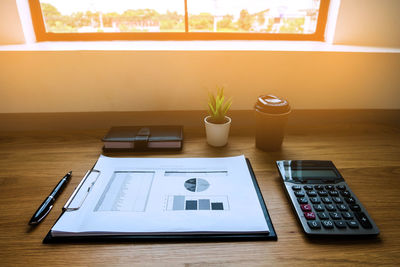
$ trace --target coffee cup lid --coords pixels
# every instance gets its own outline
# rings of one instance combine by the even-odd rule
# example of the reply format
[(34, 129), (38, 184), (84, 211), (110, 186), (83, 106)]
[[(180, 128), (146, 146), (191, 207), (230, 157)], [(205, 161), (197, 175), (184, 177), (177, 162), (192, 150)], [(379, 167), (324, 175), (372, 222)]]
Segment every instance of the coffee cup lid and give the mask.
[(290, 111), (290, 106), (287, 100), (278, 97), (273, 95), (262, 95), (258, 97), (255, 107), (258, 111), (267, 113), (278, 114), (285, 113), (289, 111)]

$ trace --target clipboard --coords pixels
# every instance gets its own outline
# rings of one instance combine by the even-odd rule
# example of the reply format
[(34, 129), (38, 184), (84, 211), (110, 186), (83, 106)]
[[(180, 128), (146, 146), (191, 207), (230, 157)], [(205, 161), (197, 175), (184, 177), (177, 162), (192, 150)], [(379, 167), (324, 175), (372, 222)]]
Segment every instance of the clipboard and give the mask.
[[(43, 241), (44, 244), (59, 243), (65, 243), (118, 242), (182, 242), (205, 241), (277, 241), (278, 238), (261, 192), (255, 175), (249, 159), (246, 157), (246, 161), (252, 180), (255, 189), (267, 224), (269, 229), (269, 233), (235, 233), (223, 234), (219, 233), (195, 234), (176, 234), (174, 233), (162, 235), (117, 235), (79, 236), (57, 237), (53, 237), (50, 229)], [(61, 217), (63, 213), (69, 210), (75, 210), (80, 208), (93, 187), (100, 173), (100, 171), (94, 169), (95, 164), (92, 169), (88, 171), (69, 199), (63, 207), (63, 211), (57, 220)]]

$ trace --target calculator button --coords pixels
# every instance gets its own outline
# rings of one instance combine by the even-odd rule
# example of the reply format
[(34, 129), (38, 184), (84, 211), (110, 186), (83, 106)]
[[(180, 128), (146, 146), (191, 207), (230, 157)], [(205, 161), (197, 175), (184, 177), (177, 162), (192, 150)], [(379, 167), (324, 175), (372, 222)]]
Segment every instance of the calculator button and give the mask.
[(313, 187), (309, 185), (305, 185), (304, 188), (306, 190), (312, 190), (313, 188)]
[(334, 196), (338, 196), (339, 194), (339, 192), (335, 190), (331, 190), (333, 191), (329, 191), (329, 195)]
[(315, 188), (314, 189), (319, 191), (324, 190), (324, 186), (322, 185), (317, 185), (313, 187)]
[(348, 211), (348, 209), (347, 205), (343, 204), (338, 204), (337, 207), (340, 211)]
[(325, 189), (329, 191), (334, 189), (334, 186), (332, 185), (327, 185), (326, 184)]
[(301, 186), (297, 185), (294, 185), (293, 184), (292, 189), (296, 191), (301, 190)]
[(355, 216), (363, 227), (368, 229), (372, 228), (372, 225), (367, 217), (365, 213), (361, 212), (357, 212), (353, 214), (355, 214)]
[(328, 214), (325, 212), (321, 212), (317, 213), (319, 219), (324, 220), (325, 220), (329, 219)]
[(338, 220), (333, 222), (335, 223), (335, 224), (337, 228), (343, 228), (341, 229), (346, 228), (346, 223), (344, 221)]
[(345, 189), (347, 188), (343, 185), (340, 185), (336, 186), (337, 189), (341, 191), (347, 190)]
[(318, 191), (319, 196), (327, 196), (328, 194), (328, 192), (323, 190), (322, 191)]
[(312, 221), (309, 221), (307, 222), (310, 228), (313, 229), (320, 229), (321, 227), (321, 225), (319, 221), (315, 221), (316, 220)]
[(361, 207), (359, 205), (355, 204), (351, 205), (349, 205), (351, 210), (354, 211), (361, 211)]
[(339, 197), (334, 197), (332, 198), (335, 203), (343, 203), (343, 200)]
[(321, 203), (319, 198), (317, 197), (311, 197), (310, 200), (313, 204), (317, 204)]
[(340, 214), (336, 212), (333, 212), (329, 213), (330, 217), (334, 220), (340, 220), (341, 218)]
[(346, 190), (347, 191), (341, 191), (340, 194), (345, 197), (350, 197), (351, 196), (350, 192)]
[(303, 197), (301, 198), (297, 198), (299, 204), (307, 204), (308, 202), (307, 198)]
[(310, 197), (316, 197), (317, 196), (317, 192), (313, 190), (309, 191), (307, 191), (307, 195)]
[(357, 221), (351, 220), (353, 221), (347, 221), (348, 226), (351, 228), (359, 228), (359, 225)]
[(324, 207), (320, 204), (315, 205), (313, 206), (316, 212), (317, 211), (324, 211)]
[(350, 197), (346, 197), (344, 198), (347, 203), (350, 204), (355, 204), (356, 202), (354, 198)]
[(312, 209), (310, 204), (301, 204), (300, 206), (303, 212), (304, 211), (311, 211)]
[(333, 222), (329, 220), (323, 220), (325, 221), (321, 221), (321, 222), (324, 227), (325, 228), (330, 229), (334, 228)]
[(322, 197), (321, 199), (325, 204), (329, 204), (332, 203), (331, 199), (328, 197)]
[(307, 220), (315, 220), (316, 217), (314, 212), (305, 212), (304, 215)]
[(296, 191), (293, 193), (297, 196), (295, 197), (304, 197), (305, 195), (305, 193), (301, 191)]
[(353, 216), (351, 212), (342, 212), (342, 215), (344, 219), (348, 220), (353, 219)]
[(325, 204), (325, 208), (329, 211), (336, 211), (336, 210), (335, 206), (331, 204), (327, 204), (326, 206)]

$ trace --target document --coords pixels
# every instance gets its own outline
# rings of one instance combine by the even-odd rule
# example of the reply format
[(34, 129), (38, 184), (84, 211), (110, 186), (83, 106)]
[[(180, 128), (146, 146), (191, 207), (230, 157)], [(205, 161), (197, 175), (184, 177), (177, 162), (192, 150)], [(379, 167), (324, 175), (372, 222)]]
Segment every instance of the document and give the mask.
[(69, 204), (66, 210), (53, 227), (51, 231), (52, 236), (142, 235), (189, 234), (230, 233), (268, 233), (269, 229), (245, 159), (243, 155), (235, 157), (213, 158), (115, 158), (100, 156), (91, 173), (82, 182), (78, 192)]

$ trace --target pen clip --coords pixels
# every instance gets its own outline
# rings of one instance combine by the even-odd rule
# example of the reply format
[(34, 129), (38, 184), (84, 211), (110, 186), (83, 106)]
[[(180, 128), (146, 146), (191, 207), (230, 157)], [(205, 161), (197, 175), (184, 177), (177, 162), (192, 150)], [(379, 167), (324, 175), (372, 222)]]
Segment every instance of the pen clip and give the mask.
[[(72, 211), (77, 210), (80, 208), (87, 197), (89, 193), (95, 184), (101, 172), (97, 170), (92, 169), (92, 170), (87, 171), (84, 177), (79, 184), (75, 189), (71, 196), (66, 203), (63, 208), (64, 211)], [(87, 189), (85, 190), (84, 186), (86, 182), (92, 173), (98, 173), (95, 177), (91, 182)], [(75, 201), (79, 201), (79, 204), (74, 207), (70, 207), (72, 203), (77, 202)], [(80, 195), (81, 200), (77, 199), (76, 198), (79, 193)], [(81, 191), (81, 189), (86, 191), (86, 192)]]

